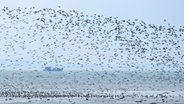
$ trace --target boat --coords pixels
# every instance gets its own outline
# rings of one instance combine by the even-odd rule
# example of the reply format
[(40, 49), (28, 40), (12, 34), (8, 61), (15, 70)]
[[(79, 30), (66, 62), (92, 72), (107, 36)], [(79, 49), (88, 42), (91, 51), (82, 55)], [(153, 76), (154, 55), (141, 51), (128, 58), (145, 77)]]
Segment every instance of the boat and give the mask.
[(45, 67), (44, 71), (63, 71), (63, 68), (53, 67), (55, 68), (49, 67)]
[(63, 68), (59, 68), (58, 65), (57, 59), (55, 57), (55, 67), (44, 67), (46, 68), (42, 71), (63, 71)]

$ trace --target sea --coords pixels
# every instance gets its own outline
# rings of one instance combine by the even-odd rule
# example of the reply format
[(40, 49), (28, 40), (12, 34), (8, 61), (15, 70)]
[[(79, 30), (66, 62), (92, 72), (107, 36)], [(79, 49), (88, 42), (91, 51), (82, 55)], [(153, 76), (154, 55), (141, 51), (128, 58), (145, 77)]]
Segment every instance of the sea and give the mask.
[(110, 70), (112, 71), (104, 70), (72, 70), (54, 71), (32, 70), (0, 70), (0, 104), (5, 104), (3, 103), (12, 104), (95, 104), (93, 103), (100, 104), (184, 104), (184, 72), (180, 70), (168, 70), (145, 70), (144, 71), (138, 70)]

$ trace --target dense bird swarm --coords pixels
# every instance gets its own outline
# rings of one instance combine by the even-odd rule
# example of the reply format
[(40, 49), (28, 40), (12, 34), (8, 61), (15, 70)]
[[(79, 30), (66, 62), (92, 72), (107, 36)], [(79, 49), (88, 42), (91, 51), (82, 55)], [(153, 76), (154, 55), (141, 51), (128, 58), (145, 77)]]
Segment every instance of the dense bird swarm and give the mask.
[[(40, 63), (40, 66), (44, 67), (54, 62), (56, 57), (60, 66), (65, 67), (72, 67), (75, 65), (82, 67), (89, 65), (92, 66), (97, 66), (102, 69), (106, 68), (116, 68), (135, 67), (136, 69), (141, 68), (146, 68), (145, 64), (148, 64), (154, 68), (154, 66), (160, 66), (164, 65), (169, 67), (170, 69), (175, 68), (183, 68), (184, 63), (184, 46), (183, 48), (184, 40), (184, 26), (176, 27), (172, 25), (168, 24), (161, 25), (149, 24), (146, 23), (137, 19), (133, 20), (122, 20), (115, 17), (105, 17), (102, 15), (88, 15), (71, 10), (70, 12), (66, 12), (59, 9), (57, 10), (46, 8), (38, 10), (33, 7), (31, 8), (26, 8), (10, 9), (7, 7), (3, 7), (0, 12), (0, 42), (1, 40), (0, 49), (0, 55), (5, 57), (3, 61), (8, 62), (16, 68), (21, 66), (19, 62), (27, 60), (31, 60), (31, 63), (29, 63), (29, 68), (36, 63)], [(1, 67), (6, 67), (5, 65), (1, 64)]]
[[(183, 75), (184, 61), (184, 26), (174, 26), (166, 22), (161, 25), (149, 24), (143, 21), (137, 19), (133, 20), (122, 20), (117, 17), (106, 17), (102, 15), (88, 15), (72, 10), (68, 12), (57, 9), (44, 8), (39, 10), (34, 8), (25, 8), (9, 9), (8, 6), (0, 9), (0, 69), (0, 73), (4, 73), (0, 77), (0, 97), (5, 97), (7, 102), (7, 97), (21, 97), (30, 99), (34, 98), (63, 97), (69, 97), (69, 104), (75, 104), (76, 102), (71, 101), (70, 97), (82, 97), (88, 100), (94, 97), (117, 99), (112, 103), (119, 103), (123, 101), (135, 101), (135, 103), (141, 103), (150, 100), (155, 102), (149, 104), (156, 104), (155, 101), (160, 102), (166, 102), (166, 100), (174, 101), (175, 98), (183, 98), (183, 85), (184, 79)], [(57, 61), (57, 66), (64, 68), (64, 72), (49, 72), (37, 71), (40, 70), (38, 66), (42, 67), (42, 69), (48, 66), (54, 66), (56, 59)], [(6, 71), (6, 69), (12, 69), (35, 69), (37, 70), (25, 71)], [(76, 69), (74, 68), (84, 69), (88, 70), (73, 71), (75, 70), (65, 72), (68, 69)], [(114, 71), (106, 71), (110, 69), (114, 69)], [(132, 91), (139, 91), (137, 92), (130, 92)], [(50, 98), (46, 100), (49, 102)], [(124, 71), (128, 69), (130, 71)], [(104, 99), (99, 100), (103, 101)]]

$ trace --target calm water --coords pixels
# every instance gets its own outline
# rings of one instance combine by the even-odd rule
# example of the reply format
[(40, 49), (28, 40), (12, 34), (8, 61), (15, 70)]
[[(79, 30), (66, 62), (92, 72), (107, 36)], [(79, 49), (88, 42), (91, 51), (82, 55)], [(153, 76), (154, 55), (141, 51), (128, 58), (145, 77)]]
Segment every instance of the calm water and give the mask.
[[(136, 70), (132, 71), (93, 71), (89, 70), (77, 71), (66, 71), (58, 72), (36, 71), (16, 71), (10, 70), (12, 71), (0, 70), (0, 88), (2, 93), (8, 91), (12, 92), (19, 91), (19, 92), (23, 91), (34, 92), (38, 91), (49, 92), (53, 91), (58, 92), (62, 94), (71, 94), (71, 93), (84, 95), (88, 94), (95, 95), (108, 95), (112, 96), (124, 94), (125, 98), (121, 99), (117, 98), (105, 98), (106, 100), (99, 98), (95, 100), (94, 99), (89, 101), (83, 100), (84, 98), (60, 98), (53, 102), (53, 98), (45, 99), (31, 99), (22, 98), (24, 100), (19, 100), (20, 98), (11, 98), (14, 100), (8, 100), (5, 102), (15, 102), (11, 104), (16, 104), (22, 103), (19, 101), (25, 101), (25, 104), (29, 102), (29, 104), (34, 102), (40, 102), (39, 104), (46, 102), (49, 104), (60, 104), (61, 102), (67, 104), (72, 104), (70, 100), (74, 100), (72, 101), (81, 104), (79, 103), (91, 104), (97, 102), (98, 104), (102, 104), (103, 100), (105, 102), (103, 104), (112, 104), (115, 100), (117, 104), (124, 102), (123, 104), (127, 102), (134, 101), (138, 100), (143, 99), (146, 101), (141, 101), (147, 103), (152, 101), (159, 102), (163, 103), (161, 98), (159, 94), (165, 94), (164, 101), (168, 101), (168, 104), (172, 101), (177, 102), (182, 102), (184, 98), (183, 96), (184, 92), (184, 75), (183, 77), (184, 72), (178, 71), (140, 71)], [(2, 96), (0, 101), (4, 101), (9, 98)], [(61, 99), (66, 99), (64, 100), (61, 101)], [(149, 96), (148, 98), (145, 96)]]
[[(57, 87), (58, 89), (62, 88), (66, 86), (73, 88), (77, 88), (76, 85), (85, 86), (93, 88), (92, 86), (100, 86), (103, 88), (117, 89), (124, 88), (127, 90), (132, 91), (142, 91), (146, 90), (151, 91), (167, 90), (180, 91), (184, 89), (184, 75), (183, 77), (184, 72), (174, 71), (135, 71), (137, 70), (131, 71), (90, 71), (86, 70), (80, 71), (64, 71), (60, 72), (34, 71), (6, 71), (1, 70), (0, 73), (1, 74), (0, 79), (1, 87), (2, 89), (7, 88), (23, 88), (21, 89), (32, 88), (37, 87), (43, 89), (53, 89)], [(55, 84), (55, 87), (53, 87), (53, 84)]]

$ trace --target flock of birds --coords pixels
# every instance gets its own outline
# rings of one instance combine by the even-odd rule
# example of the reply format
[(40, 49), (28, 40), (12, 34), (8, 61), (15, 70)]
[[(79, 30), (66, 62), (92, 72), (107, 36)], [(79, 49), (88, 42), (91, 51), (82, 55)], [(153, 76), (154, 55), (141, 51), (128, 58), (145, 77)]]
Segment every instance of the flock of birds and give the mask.
[[(24, 8), (10, 9), (5, 7), (0, 10), (0, 58), (0, 67), (1, 71), (13, 68), (14, 69), (34, 69), (38, 70), (39, 65), (43, 68), (50, 66), (55, 66), (55, 62), (57, 59), (57, 66), (66, 69), (73, 69), (77, 68), (82, 69), (91, 69), (93, 70), (98, 69), (98, 71), (104, 71), (103, 74), (96, 72), (95, 76), (101, 79), (99, 83), (107, 81), (106, 82), (120, 86), (125, 84), (134, 85), (130, 83), (137, 83), (141, 87), (140, 83), (137, 79), (136, 75), (144, 71), (149, 70), (155, 72), (161, 70), (161, 76), (157, 75), (144, 76), (145, 74), (139, 77), (148, 82), (152, 80), (156, 83), (164, 81), (170, 86), (180, 87), (184, 80), (181, 74), (183, 74), (184, 64), (184, 26), (174, 26), (166, 23), (162, 25), (148, 24), (145, 22), (137, 19), (133, 20), (122, 20), (117, 17), (106, 17), (102, 15), (87, 15), (83, 13), (79, 13), (74, 10), (68, 11), (70, 12), (62, 11), (59, 7), (58, 10), (49, 8), (37, 9), (33, 7), (31, 8)], [(32, 87), (37, 82), (31, 82), (36, 80), (40, 81), (40, 77), (39, 73), (33, 74), (33, 77), (35, 74), (36, 79), (29, 81), (27, 78), (26, 82), (22, 77), (22, 83), (12, 85), (12, 88), (17, 87), (21, 87), (20, 89), (27, 87)], [(0, 96), (24, 96), (24, 92), (27, 94), (27, 91), (19, 92), (8, 91), (0, 92)], [(7, 85), (3, 84), (3, 82), (11, 82), (10, 76), (5, 76), (4, 80), (0, 80), (1, 84), (1, 88), (7, 88)], [(125, 76), (117, 77), (117, 74), (122, 73), (125, 69), (130, 69), (129, 77), (125, 78)], [(81, 82), (74, 78), (71, 82), (64, 79), (62, 83), (75, 83)], [(43, 97), (50, 93), (34, 92), (34, 93)], [(110, 74), (107, 71), (111, 69), (116, 70), (121, 70)], [(158, 90), (156, 86), (157, 85), (150, 87), (148, 83), (150, 90)], [(96, 86), (97, 83), (88, 82), (88, 86)], [(97, 80), (92, 77), (87, 76), (85, 81), (92, 79)], [(77, 72), (71, 72), (66, 75), (76, 76), (71, 74), (77, 74)], [(166, 76), (171, 74), (175, 69), (174, 76), (170, 77)], [(133, 85), (134, 90), (139, 90), (140, 88)], [(113, 79), (120, 80), (116, 84)], [(49, 82), (51, 87), (56, 87), (58, 83), (54, 86)], [(184, 89), (178, 87), (179, 91), (183, 91)], [(48, 85), (43, 84), (43, 88)], [(84, 95), (88, 100), (88, 95)], [(19, 77), (24, 74), (22, 72)], [(30, 82), (26, 87), (26, 83)], [(101, 85), (101, 90), (104, 90)], [(30, 96), (25, 95), (26, 98)], [(46, 78), (43, 82), (47, 81)], [(108, 81), (107, 78), (111, 78)]]
[(137, 69), (142, 68), (146, 69), (149, 65), (153, 69), (157, 66), (168, 66), (171, 70), (172, 68), (183, 69), (184, 67), (184, 46), (183, 48), (184, 40), (184, 26), (180, 26), (176, 27), (166, 23), (165, 25), (146, 24), (145, 22), (137, 19), (133, 20), (122, 20), (115, 17), (105, 17), (102, 15), (93, 15), (91, 16), (80, 13), (73, 10), (69, 12), (62, 11), (61, 9), (56, 10), (48, 8), (37, 10), (34, 7), (21, 9), (21, 8), (11, 10), (7, 6), (0, 10), (0, 42), (1, 40), (0, 49), (1, 57), (5, 64), (1, 64), (1, 68), (5, 69), (8, 65), (14, 68), (19, 68), (23, 65), (19, 63), (29, 63), (28, 67), (32, 69), (35, 64), (38, 64), (43, 67), (49, 66), (54, 64), (56, 59), (58, 65), (62, 67), (71, 67), (78, 66), (81, 68), (87, 66), (96, 66), (102, 69), (115, 69), (130, 68), (132, 67)]

